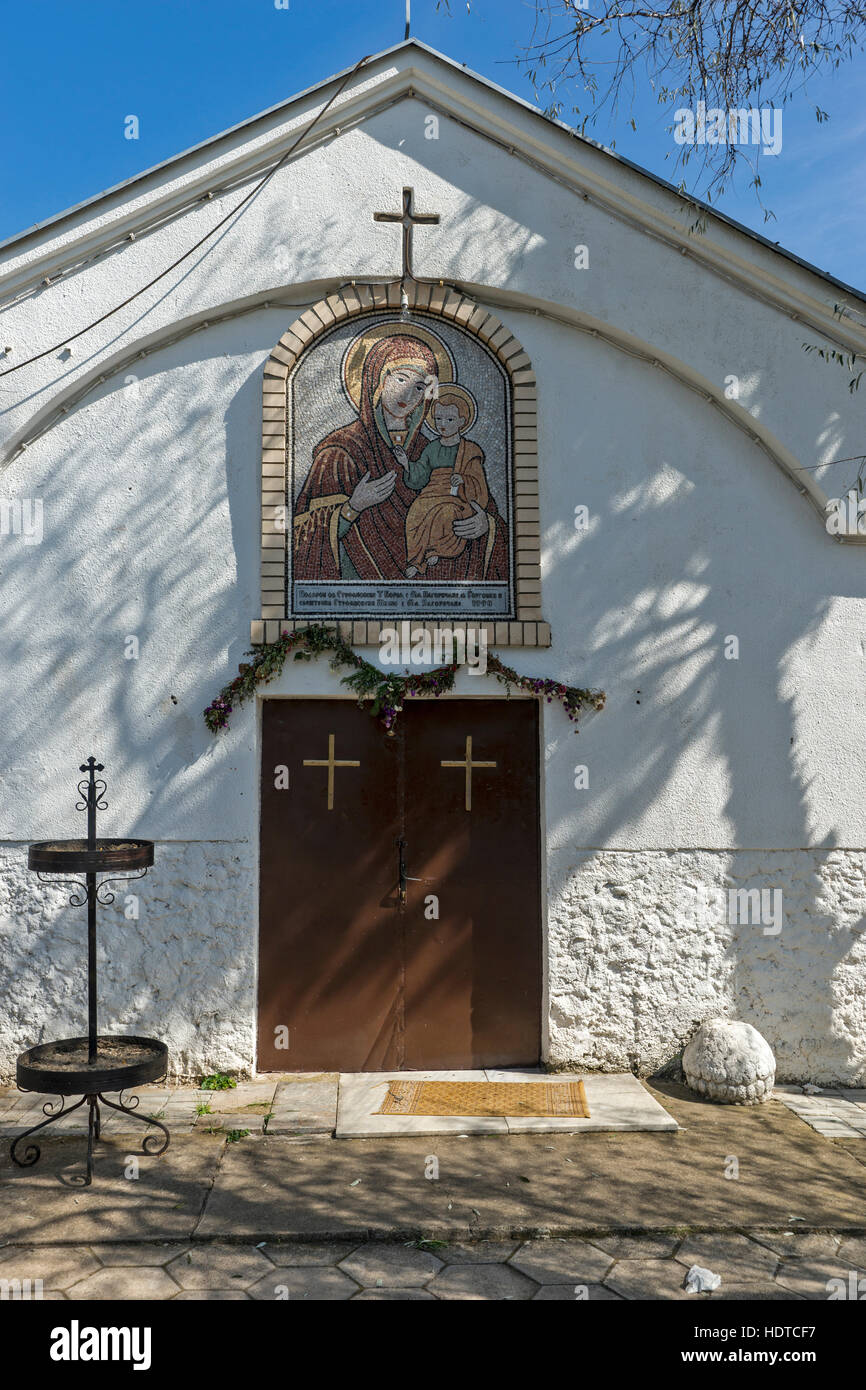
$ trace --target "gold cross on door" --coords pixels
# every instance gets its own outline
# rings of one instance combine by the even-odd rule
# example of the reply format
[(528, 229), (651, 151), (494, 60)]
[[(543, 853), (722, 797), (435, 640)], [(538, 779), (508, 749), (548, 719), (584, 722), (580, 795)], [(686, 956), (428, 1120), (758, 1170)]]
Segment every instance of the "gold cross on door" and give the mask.
[(327, 796), (327, 809), (332, 811), (334, 804), (334, 775), (336, 767), (360, 767), (360, 762), (356, 760), (336, 760), (335, 755), (335, 734), (331, 733), (328, 737), (328, 758), (324, 760), (311, 760), (305, 759), (303, 765), (310, 767), (327, 767), (328, 771)]
[(472, 772), (474, 768), (493, 768), (497, 766), (496, 761), (472, 761), (472, 736), (466, 736), (465, 757), (464, 761), (454, 760), (442, 761), (440, 766), (450, 768), (465, 768), (465, 811), (471, 811), (472, 793)]

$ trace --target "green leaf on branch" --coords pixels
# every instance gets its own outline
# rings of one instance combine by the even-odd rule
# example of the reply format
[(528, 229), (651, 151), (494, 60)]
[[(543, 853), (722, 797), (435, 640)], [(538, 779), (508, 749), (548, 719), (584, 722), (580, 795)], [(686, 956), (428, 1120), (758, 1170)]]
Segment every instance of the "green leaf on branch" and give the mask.
[[(360, 706), (367, 706), (373, 717), (380, 718), (390, 734), (406, 699), (436, 697), (453, 688), (458, 667), (455, 663), (405, 676), (386, 675), (359, 655), (335, 633), (322, 625), (313, 625), (305, 628), (283, 631), (277, 641), (251, 650), (246, 654), (251, 660), (240, 663), (237, 675), (226, 685), (204, 712), (206, 726), (215, 733), (227, 728), (233, 710), (256, 696), (257, 688), (279, 676), (289, 655), (295, 660), (310, 660), (325, 652), (330, 652), (332, 669), (352, 668), (340, 681), (357, 696)], [(602, 710), (606, 697), (603, 691), (569, 686), (555, 679), (524, 676), (505, 664), (493, 653), (487, 653), (487, 672), (506, 686), (507, 695), (514, 687), (548, 702), (559, 701), (572, 723), (576, 721), (579, 713), (586, 708)]]

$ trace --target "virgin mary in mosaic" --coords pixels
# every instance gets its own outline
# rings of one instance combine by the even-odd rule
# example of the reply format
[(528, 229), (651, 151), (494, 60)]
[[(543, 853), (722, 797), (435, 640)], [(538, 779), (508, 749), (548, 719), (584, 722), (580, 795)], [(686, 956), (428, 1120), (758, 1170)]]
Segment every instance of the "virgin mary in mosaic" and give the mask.
[(510, 610), (510, 408), (507, 378), (480, 343), (447, 324), (434, 329), (418, 315), (416, 322), (377, 318), (359, 330), (357, 321), (333, 332), (305, 356), (289, 384), (293, 519), (290, 561), (293, 612), (302, 616), (507, 615)]

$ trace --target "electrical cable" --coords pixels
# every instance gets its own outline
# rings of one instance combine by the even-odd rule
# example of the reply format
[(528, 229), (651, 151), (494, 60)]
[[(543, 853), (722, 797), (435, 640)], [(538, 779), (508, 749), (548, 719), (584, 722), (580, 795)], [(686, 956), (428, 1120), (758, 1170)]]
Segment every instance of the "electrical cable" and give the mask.
[(196, 251), (245, 206), (253, 197), (257, 195), (300, 145), (301, 141), (310, 134), (360, 68), (370, 61), (370, 55), (365, 55), (346, 76), (320, 111), (266, 175), (218, 222), (192, 246), (165, 269), (121, 302), (81, 329), (52, 346), (0, 372), (0, 379), (67, 346), (115, 314), (172, 272)]

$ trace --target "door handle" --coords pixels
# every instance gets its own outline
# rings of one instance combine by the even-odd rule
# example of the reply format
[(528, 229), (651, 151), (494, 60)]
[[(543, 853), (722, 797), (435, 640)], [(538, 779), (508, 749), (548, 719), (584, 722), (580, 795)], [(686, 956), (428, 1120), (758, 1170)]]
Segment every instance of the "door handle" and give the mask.
[(398, 850), (399, 901), (405, 905), (406, 897), (406, 872), (405, 857), (406, 841), (402, 838), (398, 838), (396, 842)]
[(406, 901), (406, 886), (408, 881), (424, 881), (418, 878), (407, 875), (406, 870), (405, 852), (408, 846), (404, 838), (398, 838), (396, 842), (398, 850), (398, 870), (399, 892), (399, 900), (401, 904), (405, 905)]

